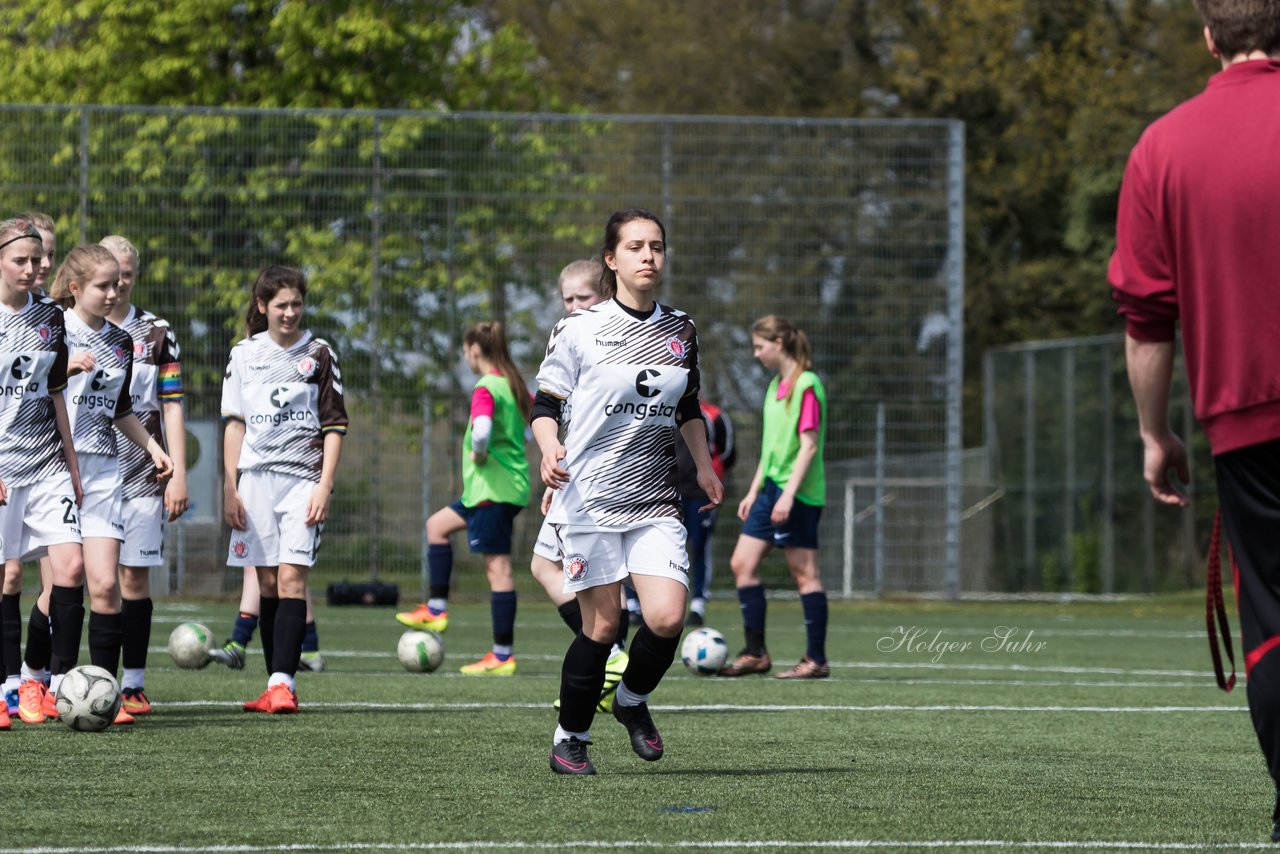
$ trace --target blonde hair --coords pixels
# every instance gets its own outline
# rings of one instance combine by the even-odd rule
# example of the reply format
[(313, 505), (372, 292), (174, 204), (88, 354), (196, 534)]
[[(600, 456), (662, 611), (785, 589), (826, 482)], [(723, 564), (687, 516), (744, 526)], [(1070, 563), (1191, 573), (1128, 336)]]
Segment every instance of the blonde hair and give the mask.
[(570, 262), (561, 271), (558, 278), (558, 285), (562, 292), (566, 281), (573, 279), (587, 279), (593, 291), (599, 296), (604, 297), (601, 282), (602, 263), (597, 259), (583, 259)]
[(803, 372), (812, 369), (810, 342), (804, 332), (782, 317), (775, 315), (767, 315), (756, 320), (752, 326), (752, 335), (771, 341), (778, 341), (787, 355), (795, 361), (795, 367), (789, 376), (784, 379), (789, 383), (786, 397), (788, 407), (799, 377)]
[(25, 219), (37, 228), (52, 233), (56, 233), (56, 227), (55, 223), (51, 217), (43, 212), (33, 211), (29, 211), (21, 214), (21, 218)]
[(120, 235), (113, 234), (104, 237), (99, 242), (100, 245), (106, 248), (118, 257), (127, 255), (132, 258), (135, 268), (138, 266), (139, 258), (139, 254), (137, 248), (126, 238)]
[(467, 329), (462, 338), (465, 345), (478, 345), (484, 358), (492, 364), (507, 380), (525, 421), (528, 421), (532, 411), (532, 401), (524, 380), (510, 355), (502, 322), (480, 322)]
[(115, 257), (106, 247), (96, 244), (81, 244), (71, 250), (57, 270), (49, 290), (49, 296), (65, 308), (72, 308), (75, 304), (75, 297), (71, 290), (71, 283), (83, 284), (93, 277), (103, 264), (110, 264), (119, 268)]

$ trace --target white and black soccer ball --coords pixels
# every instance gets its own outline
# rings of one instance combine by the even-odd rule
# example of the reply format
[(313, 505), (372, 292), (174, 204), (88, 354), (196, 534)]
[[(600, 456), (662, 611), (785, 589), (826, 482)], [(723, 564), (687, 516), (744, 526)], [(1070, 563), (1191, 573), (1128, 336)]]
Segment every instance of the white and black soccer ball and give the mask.
[(119, 685), (113, 675), (103, 668), (91, 665), (84, 665), (73, 668), (62, 678), (55, 697), (56, 705), (61, 721), (73, 730), (85, 732), (103, 731), (113, 723), (121, 705), (122, 697)]
[(214, 647), (213, 633), (204, 625), (192, 622), (186, 622), (177, 626), (170, 634), (167, 650), (174, 663), (179, 667), (185, 669), (199, 669), (204, 667), (211, 661), (210, 654)]
[(728, 656), (728, 645), (723, 635), (713, 628), (701, 627), (689, 633), (685, 638), (682, 645), (682, 661), (689, 670), (698, 675), (712, 675), (718, 673), (725, 664)]
[(403, 633), (398, 641), (397, 654), (400, 662), (407, 671), (416, 673), (431, 672), (437, 669), (443, 661), (445, 652), (443, 639), (437, 632), (426, 630), (411, 630)]

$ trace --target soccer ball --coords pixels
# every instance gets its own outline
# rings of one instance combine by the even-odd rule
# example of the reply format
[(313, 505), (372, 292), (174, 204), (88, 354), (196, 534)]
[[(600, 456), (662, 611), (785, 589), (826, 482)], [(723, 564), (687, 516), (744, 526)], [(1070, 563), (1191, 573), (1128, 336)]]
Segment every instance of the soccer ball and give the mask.
[(726, 662), (728, 655), (728, 645), (722, 634), (712, 628), (701, 627), (686, 635), (682, 645), (682, 661), (689, 670), (698, 675), (711, 675), (719, 672)]
[(62, 678), (55, 699), (60, 719), (73, 730), (88, 732), (102, 731), (113, 723), (121, 705), (122, 697), (120, 688), (114, 676), (103, 668), (91, 665), (74, 667)]
[(211, 661), (210, 654), (214, 645), (212, 632), (200, 623), (188, 622), (178, 625), (170, 634), (167, 650), (172, 659), (177, 666), (184, 669), (199, 669), (204, 667)]
[(445, 651), (442, 637), (434, 631), (409, 630), (403, 633), (398, 641), (397, 654), (400, 662), (407, 671), (416, 673), (431, 672), (437, 669), (443, 661)]

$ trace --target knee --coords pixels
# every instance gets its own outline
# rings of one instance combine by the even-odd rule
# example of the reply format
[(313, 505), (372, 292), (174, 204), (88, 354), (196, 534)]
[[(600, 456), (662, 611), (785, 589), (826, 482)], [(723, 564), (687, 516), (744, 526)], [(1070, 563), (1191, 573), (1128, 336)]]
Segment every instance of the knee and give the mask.
[(644, 622), (651, 632), (661, 637), (668, 638), (677, 636), (683, 631), (684, 613), (683, 600), (678, 608), (672, 605), (665, 605), (659, 608), (647, 607), (644, 611)]
[(139, 568), (127, 567), (122, 567), (120, 571), (120, 589), (123, 596), (130, 599), (141, 599), (149, 596), (149, 568), (143, 567)]

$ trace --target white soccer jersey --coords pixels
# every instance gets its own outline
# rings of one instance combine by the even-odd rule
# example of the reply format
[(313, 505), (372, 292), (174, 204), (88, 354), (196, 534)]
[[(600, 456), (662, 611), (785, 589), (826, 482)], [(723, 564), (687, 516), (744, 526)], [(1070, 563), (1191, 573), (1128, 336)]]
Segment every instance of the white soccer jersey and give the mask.
[(348, 422), (341, 376), (336, 356), (328, 343), (306, 331), (292, 347), (285, 349), (277, 345), (265, 331), (233, 346), (223, 385), (222, 418), (244, 421), (246, 429), (238, 470), (278, 471), (318, 483), (323, 461), (323, 433), (335, 431), (345, 434)]
[(68, 411), (74, 448), (78, 454), (99, 454), (115, 457), (118, 453), (117, 433), (113, 421), (132, 412), (129, 393), (132, 371), (133, 341), (127, 333), (107, 320), (97, 332), (90, 328), (72, 311), (66, 311), (65, 316), (69, 357), (88, 350), (92, 353), (96, 363), (94, 369), (69, 377), (67, 387)]
[(675, 451), (675, 413), (680, 400), (699, 391), (696, 327), (687, 314), (659, 304), (649, 319), (637, 320), (611, 299), (561, 319), (553, 331), (538, 377), (538, 389), (563, 400), (573, 393), (573, 417), (565, 437), (566, 457), (562, 465), (570, 474), (569, 484), (555, 492), (547, 519), (553, 523), (623, 531), (662, 518), (680, 518)]
[(68, 471), (61, 438), (57, 431), (52, 394), (61, 394), (66, 385), (67, 347), (63, 312), (53, 301), (46, 298), (30, 297), (25, 307), (16, 312), (0, 306), (0, 436), (0, 479), (10, 488), (25, 486)]
[[(130, 311), (120, 325), (133, 339), (133, 360), (130, 398), (134, 413), (148, 433), (164, 446), (162, 427), (162, 403), (181, 402), (183, 396), (180, 363), (180, 349), (169, 323), (147, 311), (131, 306)], [(118, 444), (125, 499), (164, 494), (165, 484), (157, 480), (154, 465), (149, 454), (123, 437)]]

